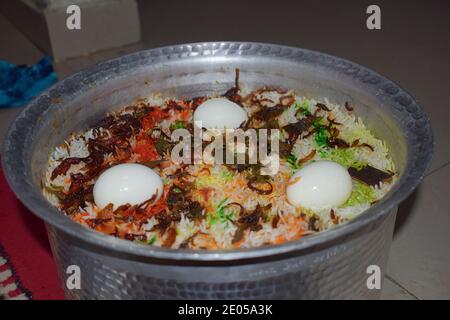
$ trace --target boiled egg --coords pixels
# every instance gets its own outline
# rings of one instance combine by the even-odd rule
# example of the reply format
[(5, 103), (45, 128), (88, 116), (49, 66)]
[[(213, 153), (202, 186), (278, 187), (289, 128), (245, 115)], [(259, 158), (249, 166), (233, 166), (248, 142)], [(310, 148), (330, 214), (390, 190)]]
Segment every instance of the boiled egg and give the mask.
[(98, 178), (94, 186), (93, 193), (95, 204), (101, 209), (112, 203), (114, 210), (124, 204), (137, 205), (141, 204), (150, 199), (156, 194), (155, 201), (163, 194), (163, 184), (159, 175), (151, 169), (141, 164), (129, 163), (116, 165), (104, 171)]
[(248, 119), (248, 114), (241, 106), (225, 98), (214, 98), (205, 101), (197, 107), (194, 113), (193, 118), (195, 122), (201, 121), (201, 127), (208, 129), (217, 129), (221, 130), (226, 129), (233, 129), (237, 128)]
[(318, 210), (329, 209), (341, 205), (350, 197), (352, 190), (352, 180), (346, 168), (336, 162), (325, 160), (316, 161), (304, 166), (291, 177), (286, 188), (286, 195), (289, 203), (297, 207), (301, 207), (313, 210)]

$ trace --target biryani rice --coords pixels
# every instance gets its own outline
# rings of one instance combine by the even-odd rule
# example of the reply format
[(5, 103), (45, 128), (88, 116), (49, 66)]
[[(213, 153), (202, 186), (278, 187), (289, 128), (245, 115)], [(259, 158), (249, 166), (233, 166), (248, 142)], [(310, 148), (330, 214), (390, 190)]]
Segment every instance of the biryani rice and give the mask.
[[(279, 172), (269, 178), (273, 191), (269, 194), (261, 194), (248, 187), (249, 170), (240, 172), (225, 164), (208, 165), (204, 164), (179, 164), (171, 160), (169, 153), (153, 154), (153, 158), (139, 151), (142, 145), (155, 149), (155, 141), (171, 133), (174, 126), (191, 124), (195, 104), (212, 97), (202, 97), (197, 100), (163, 99), (157, 94), (109, 115), (116, 120), (125, 115), (139, 119), (133, 133), (126, 138), (125, 147), (102, 153), (102, 169), (123, 162), (145, 163), (149, 161), (165, 159), (163, 164), (152, 168), (162, 177), (164, 184), (164, 194), (158, 203), (144, 209), (129, 206), (120, 212), (108, 213), (109, 219), (101, 219), (106, 213), (96, 206), (88, 190), (94, 183), (100, 172), (93, 176), (88, 176), (92, 169), (84, 160), (69, 166), (68, 170), (55, 176), (54, 171), (60, 169), (64, 160), (71, 158), (87, 158), (90, 154), (90, 143), (95, 140), (107, 141), (115, 136), (107, 126), (98, 126), (81, 133), (70, 135), (66, 141), (56, 148), (49, 158), (47, 171), (43, 180), (43, 193), (50, 202), (73, 220), (95, 230), (122, 238), (151, 245), (175, 248), (208, 249), (222, 249), (247, 248), (290, 241), (335, 227), (359, 215), (386, 195), (396, 180), (395, 167), (385, 143), (373, 135), (360, 118), (342, 104), (333, 104), (325, 98), (309, 99), (299, 96), (295, 92), (271, 88), (261, 88), (253, 91), (237, 86), (231, 99), (240, 98), (239, 102), (247, 111), (250, 117), (263, 108), (272, 108), (287, 101), (284, 111), (275, 119), (281, 131), (280, 141), (289, 141), (289, 136), (282, 128), (313, 115), (319, 124), (315, 132), (305, 132), (298, 136), (292, 144), (289, 156), (280, 159)], [(392, 174), (391, 179), (373, 187), (354, 180), (352, 196), (346, 203), (338, 207), (320, 211), (313, 211), (292, 206), (287, 200), (285, 190), (288, 181), (295, 171), (307, 164), (322, 159), (335, 161), (346, 167), (359, 167), (370, 166)], [(170, 209), (170, 200), (179, 184), (189, 186), (189, 191), (185, 194), (194, 210), (202, 212), (196, 216), (189, 212), (178, 211), (175, 219)], [(339, 129), (339, 138), (350, 144), (347, 148), (332, 147), (318, 143), (318, 130), (329, 130), (333, 127)], [(83, 198), (70, 208), (64, 205), (75, 191), (83, 191)], [(253, 215), (257, 217), (257, 222), (246, 223)], [(319, 108), (317, 104), (324, 104), (329, 111)], [(298, 162), (308, 156), (312, 157), (304, 163)], [(158, 122), (151, 121), (156, 116), (161, 116)], [(143, 131), (149, 134), (143, 139)], [(175, 176), (181, 171), (183, 176)], [(75, 182), (75, 177), (83, 183)], [(255, 122), (257, 128), (261, 123)]]

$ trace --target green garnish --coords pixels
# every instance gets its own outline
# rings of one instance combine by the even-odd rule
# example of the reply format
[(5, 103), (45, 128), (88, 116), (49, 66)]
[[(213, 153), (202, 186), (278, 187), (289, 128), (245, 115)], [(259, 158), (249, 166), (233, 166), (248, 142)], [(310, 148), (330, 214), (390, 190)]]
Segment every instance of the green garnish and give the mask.
[(350, 197), (341, 207), (345, 207), (358, 205), (365, 204), (371, 204), (376, 198), (374, 190), (369, 186), (363, 183), (354, 180), (353, 184), (353, 188)]
[(170, 150), (172, 146), (170, 142), (161, 137), (159, 137), (156, 142), (155, 147), (159, 155), (163, 155)]
[(316, 144), (320, 147), (328, 147), (327, 140), (327, 132), (325, 127), (321, 125), (320, 125), (316, 127), (315, 140)]
[(227, 202), (228, 198), (224, 198), (219, 204), (215, 213), (208, 216), (210, 225), (213, 225), (220, 221), (221, 223), (225, 223), (232, 220), (235, 213), (235, 212), (226, 206), (225, 203)]
[(323, 119), (318, 118), (320, 119), (315, 119), (312, 124), (315, 129), (314, 141), (318, 147), (318, 152), (321, 158), (325, 158), (327, 157), (329, 152), (329, 148), (327, 140), (328, 139), (327, 130), (324, 124), (323, 123)]
[(171, 128), (172, 130), (184, 128), (184, 122), (182, 121), (177, 121), (171, 125)]
[(233, 173), (228, 170), (229, 169), (223, 168), (220, 173), (221, 178), (227, 182), (232, 181), (234, 177)]
[(307, 116), (310, 114), (309, 107), (309, 100), (305, 99), (300, 103), (296, 102), (295, 103), (295, 107), (302, 116)]
[(182, 193), (183, 191), (178, 187), (174, 186), (172, 189), (172, 192), (177, 193)]
[(155, 242), (157, 238), (156, 235), (154, 235), (148, 240), (148, 244), (151, 245), (153, 245)]
[(356, 160), (355, 153), (356, 152), (354, 148), (348, 148), (344, 149), (331, 149), (328, 156), (329, 159), (338, 163), (348, 168), (353, 167), (357, 169), (359, 169), (363, 168), (366, 164), (360, 161)]
[(286, 160), (288, 164), (291, 169), (295, 170), (299, 169), (299, 167), (297, 163), (297, 159), (295, 155), (290, 153)]

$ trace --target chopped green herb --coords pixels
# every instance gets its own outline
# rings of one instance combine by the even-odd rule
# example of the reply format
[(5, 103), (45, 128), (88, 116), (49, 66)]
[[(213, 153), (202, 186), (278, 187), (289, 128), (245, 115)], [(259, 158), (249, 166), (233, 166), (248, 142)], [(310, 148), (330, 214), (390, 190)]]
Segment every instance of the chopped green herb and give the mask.
[(228, 199), (229, 198), (225, 198), (218, 204), (217, 208), (218, 206), (218, 209), (222, 208)]
[(221, 171), (220, 174), (222, 178), (223, 179), (227, 182), (232, 181), (234, 177), (233, 173), (229, 171), (229, 170), (224, 167)]
[(155, 147), (159, 155), (163, 155), (170, 150), (172, 146), (170, 142), (167, 141), (163, 138), (161, 137), (160, 136), (156, 142)]
[(329, 151), (329, 147), (327, 141), (328, 136), (327, 135), (327, 130), (324, 124), (323, 123), (323, 119), (318, 118), (314, 120), (312, 124), (315, 129), (315, 133), (314, 138), (316, 144), (318, 148), (317, 151), (321, 158), (326, 158), (328, 155)]
[(157, 239), (156, 235), (153, 235), (148, 241), (148, 243), (149, 245), (153, 245)]
[(287, 162), (290, 168), (294, 170), (300, 169), (299, 168), (299, 167), (297, 163), (297, 159), (295, 155), (293, 154), (289, 154), (289, 156), (287, 158)]
[(318, 126), (315, 126), (316, 131), (315, 136), (314, 138), (317, 145), (322, 148), (326, 148), (328, 147), (327, 140), (327, 131), (325, 127), (321, 125), (316, 125)]
[(211, 214), (212, 215), (208, 215), (208, 219), (209, 225), (213, 225), (217, 223), (219, 220), (220, 219), (216, 216)]
[(328, 158), (329, 154), (329, 152), (328, 148), (322, 148), (318, 150), (318, 152), (319, 156), (323, 159)]
[(171, 125), (171, 128), (172, 130), (184, 128), (184, 122), (182, 121), (177, 121)]
[(174, 186), (171, 191), (174, 193), (182, 193), (183, 191), (178, 187)]
[(226, 223), (233, 220), (233, 217), (235, 213), (231, 208), (227, 208), (225, 204), (228, 199), (229, 198), (224, 198), (219, 204), (215, 213), (211, 215), (208, 216), (209, 220), (209, 224), (212, 225), (216, 224), (217, 222)]

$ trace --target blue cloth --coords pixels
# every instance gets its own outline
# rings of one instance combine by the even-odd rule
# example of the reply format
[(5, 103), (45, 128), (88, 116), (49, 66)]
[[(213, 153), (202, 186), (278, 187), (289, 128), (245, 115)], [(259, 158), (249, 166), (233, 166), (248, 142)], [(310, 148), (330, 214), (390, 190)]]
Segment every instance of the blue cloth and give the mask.
[(23, 106), (47, 88), (57, 81), (57, 77), (53, 69), (51, 61), (49, 57), (45, 57), (36, 64), (30, 67), (23, 65), (17, 66), (6, 61), (0, 60), (0, 108), (8, 107)]

